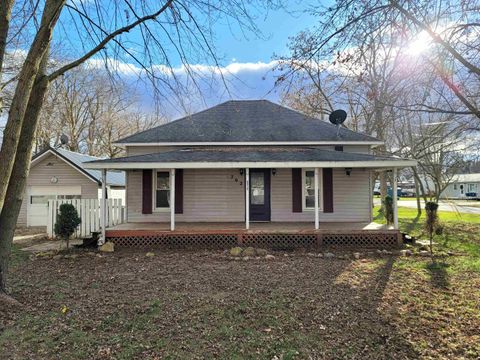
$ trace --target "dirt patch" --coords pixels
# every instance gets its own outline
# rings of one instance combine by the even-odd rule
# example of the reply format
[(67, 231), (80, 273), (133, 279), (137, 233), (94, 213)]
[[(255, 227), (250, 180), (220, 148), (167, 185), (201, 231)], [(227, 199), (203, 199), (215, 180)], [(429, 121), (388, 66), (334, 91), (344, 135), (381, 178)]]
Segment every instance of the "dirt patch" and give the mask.
[(478, 358), (480, 353), (478, 333), (480, 322), (478, 303), (480, 296), (480, 280), (478, 274), (451, 278), (445, 287), (438, 287), (431, 279), (422, 259), (398, 259), (390, 256), (361, 259), (329, 259), (300, 254), (275, 254), (275, 260), (256, 259), (234, 260), (222, 252), (161, 252), (155, 249), (147, 258), (146, 251), (121, 250), (112, 254), (100, 254), (77, 250), (72, 257), (26, 259), (15, 266), (10, 277), (11, 293), (26, 306), (22, 309), (0, 309), (0, 357), (17, 359), (30, 358), (68, 359), (88, 358), (143, 359), (178, 358), (317, 358), (321, 359), (346, 358), (388, 359), (395, 358)]
[(32, 235), (45, 233), (46, 235), (46, 227), (44, 226), (42, 227), (17, 227), (15, 230), (14, 236), (19, 236)]

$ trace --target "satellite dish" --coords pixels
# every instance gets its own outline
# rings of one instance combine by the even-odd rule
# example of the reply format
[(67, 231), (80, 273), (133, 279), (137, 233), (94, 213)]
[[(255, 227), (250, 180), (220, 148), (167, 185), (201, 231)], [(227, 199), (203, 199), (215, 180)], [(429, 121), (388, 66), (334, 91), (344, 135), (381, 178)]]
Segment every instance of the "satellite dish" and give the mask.
[(333, 124), (338, 126), (342, 124), (346, 119), (347, 115), (346, 111), (339, 109), (334, 111), (329, 115), (329, 121)]
[(62, 145), (67, 145), (69, 141), (69, 139), (67, 135), (63, 134), (60, 137), (60, 141)]

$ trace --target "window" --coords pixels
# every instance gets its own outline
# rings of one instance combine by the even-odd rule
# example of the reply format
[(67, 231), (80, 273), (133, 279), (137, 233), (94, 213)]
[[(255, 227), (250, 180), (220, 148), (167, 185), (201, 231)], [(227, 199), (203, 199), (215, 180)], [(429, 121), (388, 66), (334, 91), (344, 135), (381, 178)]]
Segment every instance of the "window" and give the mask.
[(33, 204), (47, 204), (49, 200), (66, 200), (77, 199), (81, 199), (81, 195), (34, 195), (30, 196), (30, 203)]
[(62, 200), (67, 199), (81, 199), (81, 195), (58, 195), (57, 198), (58, 199)]
[(251, 172), (250, 177), (251, 182), (250, 186), (251, 188), (250, 197), (250, 201), (252, 205), (263, 205), (265, 201), (265, 194), (264, 173), (262, 172)]
[(57, 196), (53, 195), (33, 195), (31, 196), (30, 197), (30, 204), (47, 204), (49, 200), (55, 200)]
[[(302, 173), (303, 183), (303, 210), (314, 210), (315, 206), (315, 196), (314, 173), (314, 169), (304, 169)], [(321, 170), (319, 173), (319, 208), (322, 208), (320, 200), (321, 195)]]
[(155, 199), (155, 209), (168, 209), (170, 206), (170, 179), (169, 172), (161, 171), (157, 171), (154, 180), (155, 196), (154, 201)]
[(454, 190), (457, 190), (457, 184), (454, 184), (453, 187)]
[(334, 148), (335, 151), (339, 151), (343, 152), (344, 150), (343, 145), (336, 145)]

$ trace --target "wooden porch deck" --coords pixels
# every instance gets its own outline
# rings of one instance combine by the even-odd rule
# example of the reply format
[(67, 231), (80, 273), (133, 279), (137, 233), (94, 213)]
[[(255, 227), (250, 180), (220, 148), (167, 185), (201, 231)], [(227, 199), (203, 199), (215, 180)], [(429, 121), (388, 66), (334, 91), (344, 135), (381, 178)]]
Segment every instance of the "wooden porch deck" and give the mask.
[(361, 231), (396, 231), (391, 227), (389, 228), (385, 225), (373, 222), (369, 223), (363, 222), (321, 222), (319, 230), (314, 230), (314, 223), (304, 222), (256, 222), (250, 223), (250, 230), (245, 229), (245, 222), (219, 222), (215, 223), (205, 222), (177, 222), (175, 225), (175, 230), (171, 232), (169, 223), (149, 222), (136, 222), (120, 224), (106, 229), (106, 233), (107, 237), (125, 236), (130, 236), (162, 233), (195, 234), (201, 233), (205, 234), (210, 233), (281, 233), (287, 234), (312, 233), (360, 232)]
[(106, 238), (119, 246), (160, 246), (172, 248), (229, 248), (235, 246), (248, 246), (279, 249), (284, 248), (290, 248), (324, 246), (387, 247), (395, 247), (401, 245), (401, 233), (397, 230), (375, 223), (321, 223), (319, 230), (314, 230), (314, 223), (304, 222), (280, 222), (250, 223), (250, 230), (245, 229), (245, 223), (241, 222), (223, 223), (196, 223), (178, 222), (174, 231), (170, 231), (170, 223), (149, 223), (127, 223), (111, 227), (106, 229)]

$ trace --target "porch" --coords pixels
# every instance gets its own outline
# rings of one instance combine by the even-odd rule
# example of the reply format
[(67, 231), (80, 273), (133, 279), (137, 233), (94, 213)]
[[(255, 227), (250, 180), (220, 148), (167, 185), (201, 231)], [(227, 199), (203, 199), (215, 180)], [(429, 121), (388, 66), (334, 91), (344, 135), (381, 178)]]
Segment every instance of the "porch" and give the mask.
[[(317, 230), (313, 229), (312, 224), (308, 222), (258, 222), (250, 223), (250, 228), (246, 230), (244, 222), (213, 222), (209, 223), (201, 222), (177, 222), (176, 227), (173, 233), (214, 233), (219, 232), (226, 233), (230, 232), (237, 233), (298, 233), (348, 231), (374, 231), (393, 230), (393, 226), (387, 227), (386, 225), (373, 222), (322, 222)], [(106, 229), (107, 237), (129, 235), (133, 233), (140, 234), (149, 234), (167, 232), (172, 232), (169, 223), (147, 222), (141, 222), (139, 223), (125, 223), (110, 227)]]
[(398, 218), (396, 212), (396, 198), (394, 198), (394, 229), (383, 229), (369, 224), (372, 220), (373, 197), (372, 172), (377, 171), (393, 171), (393, 191), (396, 192), (397, 168), (413, 165), (411, 161), (362, 153), (350, 153), (313, 148), (292, 148), (248, 149), (181, 149), (157, 153), (137, 155), (88, 163), (87, 168), (101, 169), (104, 174), (109, 168), (127, 171), (127, 224), (113, 228), (103, 228), (102, 238), (126, 245), (210, 246), (223, 247), (239, 244), (266, 246), (298, 246), (311, 246), (315, 244), (393, 246), (399, 244)]
[(322, 222), (318, 229), (314, 229), (311, 223), (301, 222), (256, 222), (250, 224), (250, 228), (246, 230), (244, 222), (213, 223), (195, 223), (181, 222), (176, 224), (176, 228), (172, 231), (169, 223), (125, 223), (106, 229), (106, 238), (119, 246), (158, 246), (172, 248), (227, 248), (235, 246), (250, 246), (266, 248), (304, 248), (324, 246), (382, 247), (396, 247), (400, 245), (402, 240), (400, 231), (382, 224), (371, 222), (332, 222), (328, 223)]

